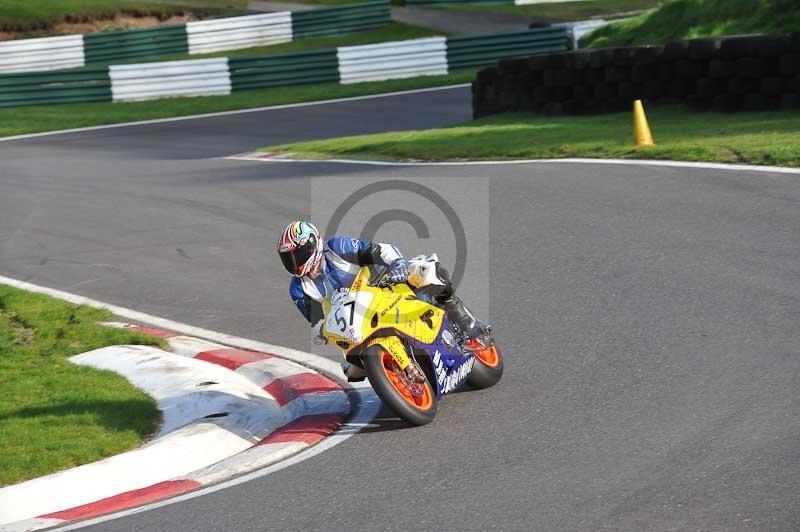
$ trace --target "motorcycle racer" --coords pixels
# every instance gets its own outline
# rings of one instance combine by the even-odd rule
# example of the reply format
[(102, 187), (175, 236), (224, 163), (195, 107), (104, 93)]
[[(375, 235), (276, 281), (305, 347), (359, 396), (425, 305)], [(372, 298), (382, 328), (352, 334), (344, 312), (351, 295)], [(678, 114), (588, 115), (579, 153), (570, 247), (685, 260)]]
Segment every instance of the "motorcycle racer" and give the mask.
[(447, 271), (441, 266), (436, 255), (416, 257), (410, 260), (405, 259), (396, 246), (384, 243), (375, 243), (345, 236), (335, 236), (324, 242), (317, 228), (308, 221), (298, 220), (287, 225), (277, 243), (277, 250), (284, 267), (292, 276), (289, 289), (291, 299), (305, 318), (313, 326), (323, 318), (322, 302), (328, 292), (350, 287), (361, 266), (375, 265), (388, 267), (386, 279), (390, 284), (409, 283), (417, 295), (442, 308), (468, 344), (481, 341), (481, 335), (489, 329), (476, 319), (456, 295)]

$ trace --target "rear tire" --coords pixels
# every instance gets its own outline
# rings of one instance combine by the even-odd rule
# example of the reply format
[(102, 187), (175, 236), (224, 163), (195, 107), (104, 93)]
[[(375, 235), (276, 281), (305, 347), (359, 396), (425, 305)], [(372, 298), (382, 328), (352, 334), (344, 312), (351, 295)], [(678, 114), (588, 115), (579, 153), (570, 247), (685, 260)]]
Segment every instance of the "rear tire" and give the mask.
[(467, 380), (470, 386), (476, 389), (482, 389), (490, 387), (496, 384), (502, 376), (503, 372), (503, 359), (500, 350), (492, 340), (491, 346), (487, 349), (476, 353), (473, 368)]
[(409, 387), (403, 371), (399, 369), (389, 353), (380, 345), (375, 345), (368, 348), (363, 354), (364, 365), (371, 385), (383, 402), (402, 419), (413, 425), (418, 426), (430, 423), (435, 418), (437, 409), (437, 401), (435, 390), (426, 376), (424, 382), (417, 385), (418, 396), (414, 395)]

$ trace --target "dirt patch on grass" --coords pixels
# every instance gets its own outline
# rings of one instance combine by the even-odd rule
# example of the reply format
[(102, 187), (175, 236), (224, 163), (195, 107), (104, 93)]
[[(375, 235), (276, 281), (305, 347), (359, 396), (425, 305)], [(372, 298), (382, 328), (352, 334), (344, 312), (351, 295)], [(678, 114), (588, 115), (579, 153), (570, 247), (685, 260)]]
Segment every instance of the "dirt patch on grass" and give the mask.
[(107, 20), (93, 20), (81, 22), (73, 22), (65, 21), (54, 24), (52, 32), (59, 34), (82, 34), (118, 30), (129, 30), (154, 27), (164, 25), (172, 25), (195, 21), (199, 19), (192, 13), (181, 13), (165, 18), (161, 18), (154, 16), (135, 16), (124, 14), (117, 14), (113, 19)]
[(196, 11), (178, 11), (169, 13), (141, 10), (119, 10), (72, 14), (63, 17), (59, 20), (45, 24), (33, 24), (29, 27), (16, 27), (0, 24), (0, 41), (51, 36), (94, 33), (112, 31), (150, 28), (167, 25), (175, 25), (200, 20), (219, 17), (219, 13), (201, 9)]
[(9, 327), (14, 343), (20, 346), (29, 346), (33, 344), (36, 332), (35, 329), (28, 327), (26, 323), (22, 320), (18, 314), (14, 311), (2, 310), (0, 313), (0, 319), (5, 319)]
[(35, 330), (29, 328), (21, 327), (17, 327), (13, 329), (15, 343), (22, 346), (29, 346), (33, 344), (35, 339)]

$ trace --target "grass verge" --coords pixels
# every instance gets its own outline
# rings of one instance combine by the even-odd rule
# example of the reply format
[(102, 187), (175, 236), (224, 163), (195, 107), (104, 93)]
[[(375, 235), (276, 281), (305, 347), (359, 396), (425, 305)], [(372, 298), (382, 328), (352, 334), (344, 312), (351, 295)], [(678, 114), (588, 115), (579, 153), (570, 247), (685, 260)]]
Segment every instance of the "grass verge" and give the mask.
[(188, 12), (194, 13), (201, 18), (220, 15), (240, 14), (244, 12), (249, 2), (245, 0), (228, 0), (211, 5), (207, 2), (188, 0), (179, 0), (168, 3), (133, 0), (0, 0), (0, 31), (35, 31), (39, 32), (51, 30), (58, 22), (82, 22), (111, 19), (118, 14), (127, 14), (137, 16), (155, 16), (161, 18), (167, 18), (172, 15)]
[(435, 7), (443, 9), (467, 11), (488, 11), (525, 16), (556, 22), (582, 20), (592, 18), (618, 18), (635, 14), (657, 7), (663, 0), (588, 0), (576, 2), (565, 2), (525, 5), (468, 5), (460, 6), (444, 5)]
[(728, 114), (689, 111), (679, 105), (648, 109), (649, 118), (657, 146), (648, 148), (637, 148), (632, 141), (632, 120), (630, 112), (586, 117), (548, 117), (524, 114), (508, 114), (489, 117), (456, 126), (438, 129), (349, 137), (268, 147), (262, 151), (290, 153), (294, 158), (349, 158), (379, 160), (423, 160), (427, 161), (581, 157), (602, 158), (635, 158), (793, 166), (800, 167), (800, 111), (761, 112)]
[(659, 8), (629, 20), (621, 21), (598, 29), (582, 38), (581, 47), (621, 46), (665, 43), (671, 40), (712, 36), (754, 33), (776, 33), (800, 31), (800, 3), (795, 0), (672, 0), (662, 4)]
[(0, 137), (84, 127), (225, 111), (384, 93), (472, 82), (475, 76), (475, 69), (465, 69), (447, 75), (345, 85), (335, 83), (275, 88), (237, 92), (227, 96), (164, 99), (144, 102), (110, 102), (21, 107), (0, 110)]
[(67, 360), (69, 356), (111, 345), (128, 344), (163, 344), (163, 340), (128, 331), (101, 326), (96, 322), (111, 319), (110, 312), (70, 304), (44, 295), (35, 294), (0, 285), (0, 432), (3, 441), (0, 450), (0, 485), (12, 484), (67, 468), (95, 461), (135, 447), (156, 430), (160, 417), (155, 401), (118, 374), (75, 365)]

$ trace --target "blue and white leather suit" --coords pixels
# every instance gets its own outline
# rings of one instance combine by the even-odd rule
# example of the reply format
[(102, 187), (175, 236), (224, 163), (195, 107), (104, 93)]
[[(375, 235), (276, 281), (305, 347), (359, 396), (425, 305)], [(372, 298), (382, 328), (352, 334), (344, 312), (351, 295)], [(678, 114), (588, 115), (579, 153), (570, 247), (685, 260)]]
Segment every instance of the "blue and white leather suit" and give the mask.
[(290, 297), (307, 320), (313, 325), (323, 318), (322, 305), (327, 290), (335, 292), (340, 288), (349, 288), (361, 267), (367, 265), (379, 265), (390, 266), (394, 261), (404, 257), (394, 245), (370, 242), (345, 236), (337, 236), (326, 241), (323, 251), (324, 261), (322, 274), (313, 280), (308, 277), (293, 277), (290, 283)]

